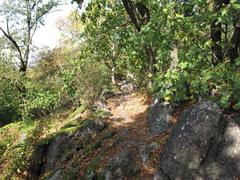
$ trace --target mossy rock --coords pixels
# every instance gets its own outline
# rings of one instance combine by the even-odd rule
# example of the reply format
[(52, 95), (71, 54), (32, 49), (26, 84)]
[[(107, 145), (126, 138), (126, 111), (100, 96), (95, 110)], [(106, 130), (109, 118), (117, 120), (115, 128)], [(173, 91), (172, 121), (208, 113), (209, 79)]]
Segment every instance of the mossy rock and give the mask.
[(72, 150), (69, 151), (68, 149), (64, 154), (63, 156), (63, 160), (66, 161), (67, 161), (71, 160), (74, 156), (74, 153), (76, 153)]
[(63, 177), (63, 180), (73, 180), (78, 178), (78, 174), (79, 170), (77, 168), (73, 168), (69, 170), (67, 170), (69, 171), (65, 173)]
[(76, 116), (82, 113), (86, 110), (87, 110), (88, 106), (84, 104), (82, 105), (78, 108), (70, 115), (68, 119), (71, 120), (71, 119), (74, 120), (79, 118), (76, 118)]
[(74, 121), (71, 121), (65, 124), (62, 128), (63, 129), (74, 127), (79, 125), (79, 121), (78, 123), (76, 120), (72, 120)]
[(96, 118), (103, 119), (109, 117), (111, 115), (110, 111), (108, 111), (104, 109), (98, 109), (93, 113), (93, 117)]
[(88, 145), (84, 150), (85, 151), (83, 151), (85, 155), (91, 152), (92, 151), (97, 149), (101, 147), (101, 141), (99, 140), (93, 144)]
[(93, 120), (89, 120), (88, 119), (78, 122), (75, 120), (72, 121), (68, 123), (60, 129), (59, 133), (73, 133), (77, 130), (81, 128), (87, 127)]
[(98, 156), (92, 160), (89, 164), (85, 172), (85, 179), (90, 180), (91, 180), (97, 177), (97, 172), (96, 174), (97, 169), (99, 166), (100, 160), (101, 160), (100, 156)]
[(103, 145), (101, 144), (104, 139), (108, 139), (113, 137), (116, 133), (116, 131), (108, 131), (104, 133), (95, 141), (96, 142), (87, 146), (86, 147), (83, 152), (85, 153), (83, 154), (87, 154), (94, 150), (95, 150), (101, 147)]
[(79, 126), (75, 126), (73, 127), (63, 128), (58, 131), (55, 135), (56, 137), (56, 135), (65, 134), (70, 134), (76, 132), (79, 128)]

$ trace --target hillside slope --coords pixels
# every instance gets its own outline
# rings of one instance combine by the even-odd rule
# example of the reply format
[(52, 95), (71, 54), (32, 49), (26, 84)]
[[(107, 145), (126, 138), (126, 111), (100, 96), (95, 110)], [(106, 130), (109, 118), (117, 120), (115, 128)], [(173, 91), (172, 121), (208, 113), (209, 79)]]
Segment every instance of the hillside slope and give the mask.
[[(86, 180), (99, 179), (152, 179), (156, 180), (165, 175), (171, 179), (176, 177), (174, 173), (178, 173), (181, 177), (185, 177), (186, 173), (203, 177), (208, 176), (208, 174), (201, 174), (201, 170), (214, 164), (222, 163), (222, 165), (216, 168), (210, 176), (214, 179), (214, 177), (221, 177), (220, 173), (225, 173), (226, 177), (239, 177), (239, 172), (238, 161), (240, 152), (239, 149), (239, 143), (240, 129), (238, 124), (231, 120), (230, 116), (224, 115), (221, 109), (214, 103), (206, 101), (200, 102), (188, 108), (184, 107), (176, 109), (171, 114), (170, 128), (166, 128), (164, 132), (159, 134), (150, 133), (149, 124), (150, 121), (147, 120), (148, 110), (151, 100), (148, 96), (142, 93), (125, 94), (116, 95), (108, 99), (105, 104), (101, 103), (95, 106), (95, 110), (90, 112), (84, 105), (72, 112), (60, 112), (51, 117), (27, 125), (25, 121), (11, 124), (5, 127), (0, 129), (1, 147), (1, 165), (0, 167), (1, 179), (45, 179), (56, 180), (67, 179), (71, 180), (80, 179)], [(181, 168), (177, 166), (183, 164), (188, 168), (194, 162), (196, 170)], [(158, 111), (162, 113), (159, 117), (164, 121), (167, 117), (157, 104)], [(193, 154), (194, 158), (188, 158), (189, 154)], [(229, 170), (221, 168), (227, 166)], [(149, 107), (153, 108), (154, 103)], [(194, 156), (197, 154), (202, 154), (199, 156)], [(168, 171), (172, 171), (171, 173), (167, 174)], [(201, 158), (205, 157), (206, 161)], [(180, 113), (183, 109), (184, 113)], [(179, 163), (175, 163), (178, 159)]]

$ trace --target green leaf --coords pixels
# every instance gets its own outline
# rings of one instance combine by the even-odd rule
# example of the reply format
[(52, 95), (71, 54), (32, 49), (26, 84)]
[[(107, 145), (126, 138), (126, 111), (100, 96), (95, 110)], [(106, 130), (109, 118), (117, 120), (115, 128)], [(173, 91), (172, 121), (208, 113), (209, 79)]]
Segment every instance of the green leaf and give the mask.
[(240, 58), (238, 58), (235, 60), (235, 64), (238, 66), (240, 66)]

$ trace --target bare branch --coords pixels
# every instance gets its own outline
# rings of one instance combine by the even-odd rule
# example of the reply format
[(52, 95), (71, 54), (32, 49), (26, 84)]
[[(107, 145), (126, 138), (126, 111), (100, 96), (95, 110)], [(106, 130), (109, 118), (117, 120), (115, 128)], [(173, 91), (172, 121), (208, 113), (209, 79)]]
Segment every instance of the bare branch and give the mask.
[(22, 58), (22, 53), (19, 46), (15, 40), (14, 40), (12, 36), (3, 30), (1, 26), (0, 29), (6, 38), (11, 42), (18, 52), (19, 56), (19, 58), (21, 61), (21, 63), (24, 63), (23, 56)]
[[(38, 24), (39, 20), (44, 16), (51, 13), (59, 11), (60, 10), (49, 11), (51, 10), (48, 10), (44, 11), (41, 15), (37, 16), (36, 17), (36, 18), (34, 22), (30, 27), (31, 29)], [(53, 7), (52, 6), (52, 8), (53, 8)]]

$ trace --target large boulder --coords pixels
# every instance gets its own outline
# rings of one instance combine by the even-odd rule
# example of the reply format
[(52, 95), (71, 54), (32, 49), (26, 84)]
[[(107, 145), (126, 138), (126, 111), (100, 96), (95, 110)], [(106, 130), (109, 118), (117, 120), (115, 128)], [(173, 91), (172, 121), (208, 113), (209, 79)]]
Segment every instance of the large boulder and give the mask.
[(202, 101), (182, 113), (178, 121), (177, 125), (173, 128), (172, 133), (160, 157), (160, 162), (156, 179), (170, 180), (168, 179), (233, 179), (240, 176), (240, 167), (239, 162), (240, 153), (239, 146), (240, 132), (239, 128), (236, 124), (228, 122), (224, 117), (220, 108), (215, 104), (209, 101)]
[(60, 134), (55, 137), (50, 144), (47, 150), (45, 160), (46, 158), (46, 161), (43, 166), (42, 169), (42, 173), (47, 173), (51, 171), (53, 171), (57, 168), (57, 164), (61, 162), (61, 158), (60, 160), (61, 155), (65, 150), (65, 145), (71, 140), (71, 136), (67, 134), (63, 133), (64, 134)]
[(59, 169), (64, 165), (66, 161), (70, 160), (73, 156), (74, 153), (83, 149), (86, 144), (88, 143), (91, 138), (106, 128), (106, 123), (103, 122), (99, 120), (88, 120), (84, 122), (83, 122), (79, 128), (75, 131), (70, 133), (68, 132), (64, 132), (57, 135), (53, 138), (51, 142), (48, 146), (45, 157), (46, 160), (42, 167), (41, 171), (42, 175), (50, 172), (54, 172)]
[(229, 121), (225, 130), (222, 142), (219, 145), (218, 154), (216, 154), (215, 159), (211, 160), (209, 160), (201, 170), (201, 173), (205, 173), (208, 176), (213, 178), (210, 179), (220, 179), (224, 180), (229, 179), (236, 179), (240, 178), (240, 129), (239, 125), (232, 121)]
[(30, 173), (29, 172), (29, 177), (27, 178), (32, 179), (36, 179), (41, 175), (42, 167), (44, 163), (46, 152), (48, 148), (48, 145), (43, 143), (36, 147), (32, 154), (32, 155), (28, 170)]
[(171, 115), (173, 111), (170, 105), (171, 104), (161, 103), (156, 99), (150, 106), (148, 110), (147, 119), (149, 128), (151, 133), (157, 135), (155, 134), (160, 134), (164, 132), (169, 128), (171, 127), (171, 122), (170, 124), (171, 116)]

